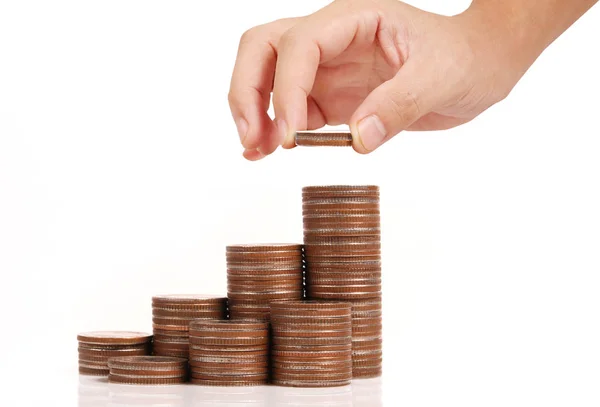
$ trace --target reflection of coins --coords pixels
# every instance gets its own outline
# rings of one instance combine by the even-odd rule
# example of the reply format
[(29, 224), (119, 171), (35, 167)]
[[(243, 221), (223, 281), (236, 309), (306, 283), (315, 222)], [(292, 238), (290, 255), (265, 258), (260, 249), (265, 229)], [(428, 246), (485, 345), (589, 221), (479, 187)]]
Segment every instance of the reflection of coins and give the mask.
[(295, 134), (295, 144), (298, 146), (320, 146), (337, 147), (352, 146), (352, 133), (345, 131), (313, 130), (308, 130), (306, 131), (297, 131)]
[(109, 372), (108, 362), (111, 357), (126, 356), (141, 356), (150, 354), (152, 335), (146, 333), (122, 331), (100, 331), (96, 332), (81, 333), (77, 337), (79, 344), (78, 348), (79, 358), (79, 373), (85, 375), (107, 376)]

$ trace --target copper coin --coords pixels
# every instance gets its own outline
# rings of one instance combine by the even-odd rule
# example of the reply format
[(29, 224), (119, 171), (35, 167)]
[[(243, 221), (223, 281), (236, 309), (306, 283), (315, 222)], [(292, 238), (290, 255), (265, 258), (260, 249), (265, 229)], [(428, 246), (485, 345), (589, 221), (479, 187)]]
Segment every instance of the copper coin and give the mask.
[(272, 315), (270, 324), (285, 327), (286, 325), (291, 326), (301, 326), (308, 325), (315, 328), (331, 326), (345, 326), (351, 325), (351, 321), (346, 314), (346, 316), (323, 317), (321, 316), (298, 316)]
[(314, 299), (348, 300), (357, 299), (361, 299), (368, 298), (372, 297), (374, 293), (370, 292), (339, 293), (341, 292), (332, 293), (320, 291), (319, 292), (311, 291), (308, 293), (308, 297)]
[(359, 379), (363, 379), (379, 377), (382, 375), (382, 371), (381, 367), (377, 368), (359, 368), (353, 369), (353, 378)]
[(219, 320), (209, 321), (201, 320), (199, 321), (195, 321), (190, 324), (190, 328), (195, 329), (211, 330), (232, 331), (236, 332), (241, 331), (243, 332), (248, 331), (267, 331), (269, 326), (268, 323), (253, 321), (239, 321)]
[(110, 374), (123, 377), (135, 377), (142, 376), (147, 377), (166, 378), (181, 377), (187, 375), (187, 369), (167, 370), (150, 370), (152, 369), (140, 370), (114, 368), (110, 367)]
[(336, 312), (342, 312), (345, 314), (349, 313), (351, 306), (350, 304), (344, 302), (322, 301), (318, 301), (302, 300), (304, 301), (271, 302), (271, 309), (275, 312), (289, 310), (300, 313), (313, 311)]
[(191, 377), (194, 379), (198, 379), (218, 381), (242, 380), (251, 381), (260, 381), (268, 379), (268, 372), (254, 373), (245, 374), (243, 373), (238, 373), (234, 371), (229, 371), (228, 374), (204, 374), (200, 372), (191, 372)]
[(225, 297), (215, 296), (216, 295), (194, 294), (170, 294), (166, 295), (158, 295), (152, 297), (152, 303), (155, 304), (216, 304), (222, 304), (226, 299)]
[(336, 285), (329, 285), (313, 283), (307, 288), (314, 294), (322, 292), (331, 293), (357, 293), (355, 292), (364, 293), (368, 292), (371, 293), (379, 293), (381, 290), (381, 284), (346, 284), (341, 281)]
[(114, 356), (143, 355), (147, 353), (151, 349), (150, 345), (145, 345), (144, 347), (136, 348), (114, 349), (90, 348), (79, 347), (77, 352), (81, 355), (100, 356), (107, 356), (105, 357)]
[(78, 341), (84, 343), (88, 344), (111, 345), (131, 345), (147, 343), (152, 339), (152, 335), (146, 333), (123, 331), (98, 331), (94, 332), (90, 332), (82, 333), (77, 336)]
[(352, 379), (352, 372), (341, 372), (334, 374), (326, 373), (320, 374), (312, 373), (306, 374), (296, 373), (292, 374), (275, 372), (274, 371), (273, 376), (274, 381), (275, 380), (304, 381), (304, 380), (312, 382), (317, 381), (331, 381), (335, 382), (344, 380), (348, 381)]
[(156, 330), (158, 329), (166, 331), (182, 331), (187, 332), (188, 330), (188, 326), (186, 325), (166, 325), (153, 323), (153, 329)]
[(278, 346), (301, 345), (311, 346), (312, 345), (341, 345), (348, 344), (352, 340), (352, 336), (344, 337), (302, 337), (304, 338), (293, 337), (273, 336), (271, 340), (274, 348)]
[(210, 354), (218, 356), (219, 354), (226, 355), (245, 354), (250, 355), (254, 354), (258, 355), (268, 353), (268, 344), (250, 345), (217, 345), (195, 344), (191, 344), (190, 349), (195, 355), (198, 351), (204, 354)]
[(158, 340), (164, 342), (186, 342), (189, 337), (189, 333), (186, 331), (166, 331), (154, 329), (155, 334), (154, 337), (154, 341)]
[(269, 244), (244, 244), (230, 245), (226, 247), (226, 252), (260, 252), (283, 251), (302, 251), (302, 244), (276, 243), (271, 243)]
[(163, 311), (184, 313), (207, 312), (211, 312), (220, 311), (226, 307), (227, 300), (223, 300), (222, 302), (209, 304), (201, 303), (195, 304), (191, 303), (175, 304), (153, 304), (152, 307), (153, 311)]
[(317, 131), (313, 130), (308, 130), (304, 131), (297, 131), (295, 134), (295, 145), (300, 146), (322, 146), (337, 147), (352, 146), (352, 137), (351, 132), (321, 130)]
[(108, 367), (101, 369), (91, 368), (79, 367), (79, 372), (81, 375), (102, 376), (108, 376), (109, 372)]
[(241, 346), (252, 345), (262, 345), (268, 343), (268, 337), (237, 337), (233, 338), (223, 337), (216, 337), (204, 337), (200, 338), (196, 337), (190, 337), (190, 344), (197, 345), (237, 345)]
[(155, 341), (153, 347), (156, 351), (156, 349), (175, 350), (179, 350), (183, 351), (188, 350), (189, 346), (188, 342), (185, 343), (181, 342), (161, 342)]
[(379, 193), (380, 188), (376, 185), (321, 185), (319, 186), (306, 186), (302, 188), (302, 194), (309, 193), (315, 194), (326, 193), (338, 193), (355, 192), (375, 193)]
[(286, 379), (274, 378), (272, 381), (273, 384), (279, 386), (291, 387), (306, 388), (320, 388), (333, 387), (346, 386), (350, 385), (350, 380), (332, 381), (320, 381), (298, 380), (290, 380)]
[(125, 377), (113, 375), (109, 375), (108, 380), (111, 383), (115, 383), (135, 385), (167, 385), (180, 384), (185, 383), (185, 376), (174, 378), (151, 378), (145, 377), (135, 378)]
[(190, 383), (195, 385), (210, 386), (240, 387), (244, 387), (261, 386), (267, 383), (266, 379), (256, 381), (240, 380), (221, 381), (209, 380), (197, 379), (191, 378)]

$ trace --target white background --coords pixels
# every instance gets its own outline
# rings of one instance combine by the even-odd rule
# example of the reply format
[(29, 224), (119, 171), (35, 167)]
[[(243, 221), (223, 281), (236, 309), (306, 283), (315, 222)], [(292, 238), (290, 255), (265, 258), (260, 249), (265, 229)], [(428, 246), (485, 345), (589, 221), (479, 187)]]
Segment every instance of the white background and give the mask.
[[(77, 404), (77, 332), (104, 329), (151, 330), (151, 295), (182, 292), (226, 293), (224, 245), (245, 242), (294, 242), (302, 240), (301, 186), (316, 184), (380, 184), (383, 228), (385, 364), (383, 398), (389, 406), (478, 405), (597, 405), (600, 401), (600, 174), (599, 73), (600, 8), (596, 7), (545, 52), (506, 100), (469, 124), (443, 133), (404, 133), (370, 156), (361, 156), (348, 149), (283, 149), (259, 163), (246, 162), (227, 105), (227, 90), (240, 36), (246, 28), (278, 18), (311, 13), (327, 1), (7, 1), (0, 2), (0, 307), (0, 404), (26, 405), (38, 400), (52, 406)], [(462, 11), (469, 1), (414, 0), (410, 3), (445, 15)]]

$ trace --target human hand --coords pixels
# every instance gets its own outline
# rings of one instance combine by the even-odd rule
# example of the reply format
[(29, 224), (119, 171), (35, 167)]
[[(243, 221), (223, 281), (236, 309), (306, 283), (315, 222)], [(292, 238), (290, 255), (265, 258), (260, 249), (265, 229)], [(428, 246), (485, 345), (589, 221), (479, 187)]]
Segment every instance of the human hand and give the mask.
[[(506, 96), (534, 60), (523, 50), (516, 52), (505, 27), (470, 11), (451, 17), (429, 13), (395, 0), (338, 0), (307, 17), (280, 20), (250, 29), (242, 37), (232, 78), (229, 100), (247, 159), (256, 160), (270, 154), (281, 144), (285, 148), (294, 147), (294, 131), (348, 123), (353, 135), (353, 147), (359, 153), (369, 153), (403, 130), (438, 130), (451, 128), (469, 121)], [(271, 120), (267, 113), (272, 92), (276, 120)]]

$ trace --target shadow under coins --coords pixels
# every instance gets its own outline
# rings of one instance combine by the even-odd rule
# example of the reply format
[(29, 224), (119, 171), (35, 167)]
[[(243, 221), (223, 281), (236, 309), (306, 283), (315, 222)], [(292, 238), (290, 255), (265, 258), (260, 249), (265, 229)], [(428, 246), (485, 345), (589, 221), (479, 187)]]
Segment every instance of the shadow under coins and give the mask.
[(115, 407), (134, 406), (165, 407), (197, 406), (208, 407), (361, 407), (383, 407), (381, 378), (354, 380), (350, 386), (331, 388), (295, 388), (272, 386), (242, 387), (214, 387), (191, 385), (149, 386), (127, 385), (108, 383), (107, 378), (80, 376), (78, 392), (78, 407)]

